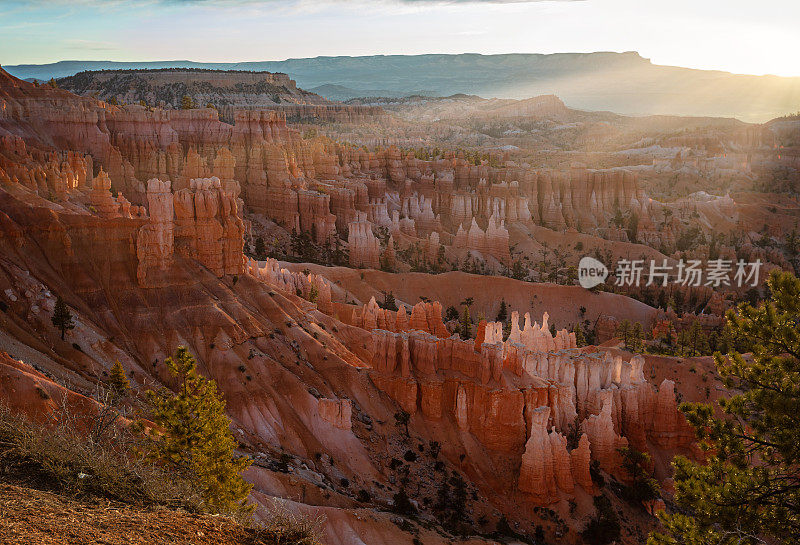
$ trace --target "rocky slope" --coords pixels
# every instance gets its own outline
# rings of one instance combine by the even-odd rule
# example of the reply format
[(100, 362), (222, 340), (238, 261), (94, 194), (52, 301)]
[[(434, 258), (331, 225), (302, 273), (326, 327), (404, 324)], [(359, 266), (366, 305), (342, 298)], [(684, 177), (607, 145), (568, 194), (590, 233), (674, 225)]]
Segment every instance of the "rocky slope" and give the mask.
[(422, 300), (439, 301), (444, 308), (451, 306), (459, 307), (466, 296), (473, 297), (472, 313), (476, 316), (482, 315), (490, 319), (499, 313), (501, 300), (523, 315), (540, 316), (547, 312), (550, 316), (550, 322), (560, 328), (572, 329), (574, 325), (585, 319), (593, 323), (601, 316), (613, 309), (613, 314), (621, 320), (626, 319), (643, 323), (650, 323), (658, 314), (656, 309), (624, 296), (605, 292), (591, 293), (579, 287), (527, 282), (496, 276), (483, 276), (459, 272), (451, 272), (434, 275), (422, 273), (389, 273), (377, 270), (357, 270), (341, 267), (325, 267), (308, 263), (282, 263), (285, 268), (298, 272), (306, 269), (312, 273), (325, 276), (332, 284), (331, 290), (336, 300), (347, 300), (367, 303), (373, 297), (378, 301), (383, 301), (384, 293), (391, 292), (397, 301), (410, 307)]

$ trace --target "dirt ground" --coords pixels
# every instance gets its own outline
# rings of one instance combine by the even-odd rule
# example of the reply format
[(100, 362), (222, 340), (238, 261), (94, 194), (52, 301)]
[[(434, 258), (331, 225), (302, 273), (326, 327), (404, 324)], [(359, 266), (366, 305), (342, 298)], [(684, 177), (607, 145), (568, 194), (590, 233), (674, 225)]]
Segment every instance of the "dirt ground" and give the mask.
[(261, 543), (249, 529), (241, 527), (228, 518), (192, 514), (164, 509), (142, 510), (102, 500), (80, 501), (37, 490), (0, 483), (0, 545), (64, 545), (68, 544), (125, 545), (184, 545), (193, 544), (240, 545)]

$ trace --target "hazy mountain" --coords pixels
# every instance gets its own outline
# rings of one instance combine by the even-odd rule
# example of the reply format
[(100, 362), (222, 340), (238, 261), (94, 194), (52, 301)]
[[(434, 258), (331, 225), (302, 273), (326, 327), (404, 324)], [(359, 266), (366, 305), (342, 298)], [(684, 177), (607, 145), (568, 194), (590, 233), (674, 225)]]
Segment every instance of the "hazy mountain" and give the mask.
[(433, 91), (418, 91), (410, 92), (406, 90), (372, 89), (354, 89), (340, 85), (332, 84), (325, 84), (307, 90), (331, 100), (345, 101), (358, 98), (370, 97), (402, 98), (414, 95), (423, 96), (435, 96), (438, 94)]
[[(655, 65), (635, 52), (617, 53), (585, 53), (480, 55), (476, 54), (444, 55), (439, 54), (407, 56), (322, 57), (276, 61), (231, 63), (198, 63), (190, 61), (129, 62), (93, 61), (64, 61), (52, 64), (5, 66), (9, 73), (21, 78), (46, 79), (71, 75), (83, 70), (185, 67), (285, 72), (301, 87), (335, 99), (350, 98), (354, 94), (375, 95), (378, 88), (385, 97), (420, 93), (419, 88), (438, 95), (465, 93), (486, 97), (523, 98), (546, 94), (557, 94), (569, 107), (593, 110), (607, 110), (628, 114), (659, 114), (732, 116), (751, 121), (763, 121), (800, 109), (800, 77), (755, 76)], [(328, 84), (348, 89), (335, 89), (328, 95), (320, 87)]]

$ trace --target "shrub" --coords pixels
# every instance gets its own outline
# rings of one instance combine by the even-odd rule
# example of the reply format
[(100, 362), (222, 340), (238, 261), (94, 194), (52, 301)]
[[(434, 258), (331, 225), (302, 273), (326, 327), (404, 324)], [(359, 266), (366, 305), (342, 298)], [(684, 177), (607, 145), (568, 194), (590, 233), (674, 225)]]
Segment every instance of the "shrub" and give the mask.
[(604, 545), (620, 538), (621, 528), (619, 520), (608, 498), (604, 496), (596, 496), (594, 499), (594, 504), (596, 511), (595, 515), (587, 524), (582, 533), (583, 540), (592, 545)]
[(599, 464), (597, 460), (593, 460), (590, 465), (590, 475), (594, 483), (601, 489), (605, 487), (605, 479), (602, 474)]
[(366, 490), (364, 489), (360, 489), (357, 494), (357, 500), (362, 503), (368, 503), (371, 501), (371, 497), (370, 493)]
[(416, 513), (416, 509), (410, 500), (403, 486), (397, 493), (393, 495), (393, 509), (396, 513), (406, 515), (412, 515)]
[(573, 422), (569, 425), (566, 436), (567, 440), (567, 449), (571, 451), (579, 446), (580, 438), (582, 434), (579, 417), (577, 415)]
[(394, 416), (395, 422), (397, 426), (402, 426), (406, 437), (409, 437), (409, 431), (408, 426), (410, 419), (410, 414), (403, 409), (401, 409), (396, 412)]
[(45, 424), (31, 422), (22, 416), (13, 414), (5, 407), (0, 407), (0, 441), (3, 445), (0, 455), (0, 472), (10, 479), (19, 481), (27, 485), (81, 497), (99, 497), (139, 506), (163, 505), (183, 508), (193, 512), (201, 511), (201, 498), (190, 480), (181, 474), (149, 463), (131, 454), (135, 435), (122, 426), (110, 426), (101, 434), (89, 434), (85, 431), (94, 427), (99, 416), (79, 418), (64, 411), (56, 414)]
[(292, 461), (292, 457), (286, 452), (281, 452), (278, 462), (278, 470), (284, 473), (289, 473), (289, 465)]
[(255, 527), (254, 543), (264, 543), (294, 545), (321, 545), (320, 534), (320, 527), (324, 521), (324, 517), (313, 519), (291, 513), (276, 501), (269, 507), (270, 516)]

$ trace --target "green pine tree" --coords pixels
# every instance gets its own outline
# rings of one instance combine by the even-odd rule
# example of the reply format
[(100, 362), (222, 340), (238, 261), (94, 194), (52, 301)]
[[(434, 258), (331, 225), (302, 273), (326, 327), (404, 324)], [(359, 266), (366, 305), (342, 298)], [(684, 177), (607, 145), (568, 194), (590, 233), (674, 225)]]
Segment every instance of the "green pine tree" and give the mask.
[(225, 413), (225, 403), (218, 391), (215, 381), (198, 374), (195, 360), (185, 347), (179, 347), (174, 357), (168, 358), (165, 362), (172, 376), (176, 378), (176, 392), (166, 389), (146, 392), (151, 408), (151, 420), (159, 431), (150, 433), (149, 456), (154, 459), (175, 466), (178, 470), (187, 472), (193, 476), (209, 509), (216, 512), (250, 512), (253, 508), (246, 503), (251, 487), (239, 474), (251, 464), (250, 458), (234, 456), (234, 450), (237, 444), (230, 430), (230, 420)]
[(646, 502), (660, 497), (660, 488), (658, 483), (653, 477), (648, 468), (651, 463), (651, 458), (649, 454), (645, 452), (641, 452), (631, 447), (623, 447), (618, 450), (622, 459), (622, 465), (629, 481), (623, 492), (626, 499), (633, 502)]
[(496, 321), (501, 322), (505, 322), (508, 317), (507, 306), (504, 297), (501, 301), (500, 308), (496, 317)]
[(462, 314), (460, 324), (460, 333), (462, 339), (470, 339), (472, 335), (471, 330), (471, 319), (469, 309), (469, 305), (464, 305), (463, 313)]
[(640, 352), (643, 351), (644, 343), (644, 338), (643, 327), (640, 322), (634, 322), (631, 333), (632, 343), (631, 349), (636, 352)]
[(319, 295), (319, 291), (316, 285), (312, 284), (309, 291), (309, 295), (308, 299), (311, 303), (316, 302), (316, 301)]
[(446, 260), (446, 256), (445, 249), (444, 245), (440, 245), (437, 252), (437, 263), (440, 267), (443, 266)]
[(638, 236), (638, 228), (639, 220), (638, 215), (634, 212), (632, 212), (628, 219), (627, 233), (630, 241), (636, 243)]
[(630, 344), (630, 340), (631, 326), (630, 322), (626, 319), (621, 322), (618, 327), (616, 333), (618, 337), (622, 340), (625, 346), (626, 350), (629, 349)]
[(181, 100), (181, 109), (185, 110), (192, 109), (194, 108), (194, 104), (192, 99), (189, 95), (184, 95)]
[(412, 515), (416, 513), (416, 509), (410, 499), (403, 484), (399, 491), (393, 495), (393, 504), (392, 506), (394, 511), (400, 514), (407, 515)]
[(792, 230), (785, 238), (784, 248), (790, 259), (796, 257), (800, 248), (800, 237), (798, 237), (797, 228), (793, 228)]
[(62, 340), (64, 340), (66, 331), (69, 330), (74, 329), (75, 325), (73, 317), (62, 297), (58, 296), (56, 302), (51, 320), (53, 325), (60, 330)]
[(685, 356), (687, 352), (687, 347), (689, 346), (690, 342), (688, 330), (685, 329), (678, 332), (677, 337), (677, 353), (681, 356)]
[(591, 545), (604, 545), (616, 541), (620, 538), (621, 530), (621, 525), (618, 517), (609, 499), (604, 495), (594, 496), (593, 501), (595, 509), (595, 515), (589, 521), (581, 534), (585, 542)]
[(257, 237), (255, 242), (254, 251), (256, 258), (260, 260), (264, 260), (267, 255), (266, 246), (263, 238), (260, 236)]
[(124, 397), (130, 389), (130, 383), (120, 362), (117, 360), (110, 370), (109, 381), (109, 387), (113, 396), (117, 398)]
[(585, 337), (583, 332), (583, 328), (578, 324), (574, 329), (575, 336), (576, 342), (577, 347), (582, 347), (586, 345)]
[(765, 543), (800, 544), (800, 327), (800, 279), (787, 272), (773, 271), (768, 282), (772, 298), (756, 308), (745, 303), (726, 315), (734, 336), (747, 343), (752, 358), (746, 359), (735, 351), (726, 356), (714, 354), (717, 369), (727, 388), (740, 393), (719, 401), (722, 415), (718, 416), (711, 405), (685, 403), (680, 406), (710, 454), (707, 463), (696, 463), (684, 457), (675, 458), (675, 498), (679, 512), (660, 515), (667, 532), (650, 534), (649, 545), (724, 545)]
[(459, 315), (457, 310), (454, 306), (450, 305), (446, 310), (445, 315), (445, 321), (448, 322), (453, 320), (457, 320), (459, 317)]
[(384, 292), (384, 297), (383, 308), (387, 310), (394, 311), (398, 311), (399, 309), (396, 303), (396, 300), (394, 296), (392, 291), (387, 291), (389, 292)]
[(615, 225), (620, 228), (624, 227), (625, 220), (623, 215), (621, 209), (617, 206), (615, 210), (615, 214), (611, 221)]

